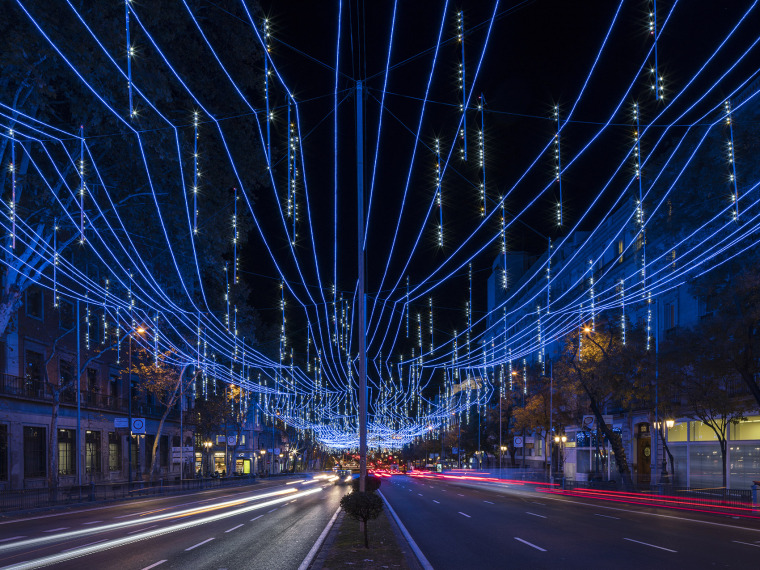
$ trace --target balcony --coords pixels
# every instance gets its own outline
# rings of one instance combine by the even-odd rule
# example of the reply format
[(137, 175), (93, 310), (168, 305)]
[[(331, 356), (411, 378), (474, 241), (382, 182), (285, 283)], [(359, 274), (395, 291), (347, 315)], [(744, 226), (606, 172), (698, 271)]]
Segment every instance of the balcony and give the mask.
[[(53, 397), (42, 381), (5, 374), (0, 374), (0, 398), (10, 397), (10, 398), (52, 403)], [(128, 413), (128, 401), (124, 398), (119, 398), (93, 391), (82, 391), (80, 394), (81, 408), (115, 412), (124, 414)], [(133, 415), (139, 417), (160, 417), (164, 410), (162, 406), (149, 406), (133, 400)], [(60, 395), (60, 404), (64, 406), (76, 406), (76, 391), (71, 388), (63, 391)], [(178, 417), (176, 410), (172, 410), (168, 417), (171, 418)]]

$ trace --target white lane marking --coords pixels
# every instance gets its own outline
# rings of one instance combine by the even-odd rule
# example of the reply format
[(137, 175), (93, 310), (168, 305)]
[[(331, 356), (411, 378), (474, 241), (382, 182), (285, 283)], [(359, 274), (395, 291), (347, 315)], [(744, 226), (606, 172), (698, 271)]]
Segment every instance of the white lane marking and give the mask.
[(725, 527), (734, 530), (743, 530), (751, 532), (760, 532), (759, 528), (741, 527), (730, 524), (720, 523), (670, 515), (656, 513), (652, 513), (631, 509), (611, 507), (580, 501), (561, 499), (554, 497), (547, 497), (548, 500), (586, 506), (593, 506), (599, 508), (616, 511), (621, 511), (626, 513), (630, 513), (676, 520), (721, 527)]
[(143, 570), (150, 570), (155, 567), (160, 565), (167, 561), (168, 560), (161, 560), (153, 564), (142, 569)]
[(189, 551), (194, 549), (215, 539), (214, 537), (207, 539), (190, 547), (185, 549), (185, 551)]
[(244, 526), (244, 524), (240, 524), (230, 529), (225, 531), (225, 533), (228, 533), (233, 531), (243, 526)]
[(496, 504), (490, 501), (484, 500), (483, 502), (493, 505)]
[(526, 512), (526, 514), (527, 514), (538, 517), (543, 518), (547, 518), (547, 517), (542, 515), (530, 512)]
[(258, 515), (258, 516), (252, 519), (251, 518), (251, 522), (252, 522), (264, 516), (263, 513), (262, 515)]
[(465, 495), (457, 493), (457, 495), (462, 497)]
[(70, 527), (61, 527), (59, 528), (51, 529), (43, 531), (43, 532), (48, 533), (50, 533), (68, 529)]
[(523, 543), (533, 548), (543, 552), (546, 552), (547, 550), (538, 546), (518, 537), (514, 537), (514, 539)]
[(101, 540), (76, 546), (62, 551), (60, 552), (66, 552), (80, 548), (103, 542), (108, 539), (101, 539)]
[(419, 496), (424, 496), (420, 493), (418, 493)]
[(617, 517), (595, 513), (595, 516), (607, 518), (618, 520), (621, 520), (619, 519), (621, 518)]
[(446, 492), (446, 490), (445, 489), (441, 489), (441, 492)]
[(471, 518), (471, 516), (466, 514), (462, 512), (458, 512), (458, 514), (460, 514), (468, 518)]
[(543, 503), (538, 502), (534, 501), (530, 501), (534, 504), (541, 505), (541, 506), (545, 506), (545, 504)]
[(760, 545), (756, 544), (749, 543), (735, 540), (732, 540), (732, 542), (740, 544), (742, 544), (760, 548)]
[(624, 537), (623, 539), (632, 542), (644, 545), (663, 550), (674, 553), (677, 553), (677, 551), (663, 547), (640, 541)]
[[(385, 505), (392, 516), (401, 532), (417, 558), (418, 561), (424, 570), (433, 570), (432, 566), (422, 552), (390, 504), (379, 489), (377, 492), (383, 500)], [(300, 567), (299, 570), (303, 570)]]
[(92, 521), (81, 523), (84, 525), (89, 525), (104, 522), (100, 520), (94, 520), (96, 521)]
[(0, 542), (6, 542), (23, 538), (25, 538), (25, 536), (16, 536), (14, 537), (7, 538), (3, 539), (0, 539)]
[(270, 510), (266, 513), (270, 513), (278, 509), (276, 508)]
[(153, 526), (145, 527), (126, 533), (128, 535), (144, 531), (157, 527), (159, 525), (151, 525)]
[(332, 528), (337, 517), (341, 510), (340, 506), (335, 512), (310, 550), (305, 558), (299, 566), (297, 570), (308, 570), (327, 536)]
[(435, 488), (431, 485), (429, 485), (430, 488)]
[(432, 501), (435, 503), (440, 504), (439, 501), (435, 500)]

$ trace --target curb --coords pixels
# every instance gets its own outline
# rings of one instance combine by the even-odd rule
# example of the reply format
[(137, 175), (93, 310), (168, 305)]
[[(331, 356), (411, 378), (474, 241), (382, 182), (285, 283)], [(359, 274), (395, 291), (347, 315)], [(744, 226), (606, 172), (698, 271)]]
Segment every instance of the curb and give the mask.
[(432, 566), (417, 545), (406, 528), (403, 524), (390, 504), (383, 494), (378, 490), (377, 492), (383, 500), (385, 504), (404, 537), (407, 541), (421, 566), (425, 570), (433, 570)]

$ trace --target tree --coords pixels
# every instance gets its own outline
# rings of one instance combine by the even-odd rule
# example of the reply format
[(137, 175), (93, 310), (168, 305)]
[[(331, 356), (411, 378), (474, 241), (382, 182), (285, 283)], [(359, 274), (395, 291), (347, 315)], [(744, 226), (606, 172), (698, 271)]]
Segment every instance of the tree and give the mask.
[(681, 331), (671, 343), (672, 349), (668, 351), (664, 364), (665, 372), (680, 389), (685, 404), (684, 409), (686, 417), (699, 420), (713, 431), (719, 443), (722, 462), (722, 480), (724, 488), (727, 483), (727, 474), (726, 467), (727, 429), (729, 424), (736, 424), (744, 418), (744, 414), (749, 408), (749, 398), (747, 389), (741, 390), (742, 382), (735, 371), (728, 370), (720, 356), (720, 347), (715, 346), (713, 338), (703, 334), (703, 327), (698, 326), (693, 329)]
[(156, 475), (156, 463), (157, 451), (164, 424), (169, 414), (179, 401), (184, 386), (188, 385), (192, 382), (193, 378), (188, 379), (185, 373), (188, 366), (180, 368), (167, 362), (173, 353), (170, 351), (157, 355), (152, 354), (142, 347), (138, 347), (133, 361), (133, 365), (130, 373), (139, 376), (139, 388), (142, 393), (151, 395), (164, 408), (158, 425), (151, 453), (151, 461), (148, 476), (153, 479)]
[(358, 491), (352, 491), (342, 497), (340, 503), (341, 507), (346, 513), (350, 517), (362, 523), (364, 532), (364, 538), (365, 548), (369, 548), (368, 535), (368, 521), (375, 519), (379, 516), (383, 508), (383, 501), (375, 492), (369, 491), (362, 492)]
[(614, 431), (605, 421), (603, 415), (606, 406), (630, 402), (632, 391), (638, 379), (648, 372), (646, 353), (642, 348), (643, 331), (628, 327), (627, 342), (623, 344), (620, 333), (620, 324), (610, 317), (597, 316), (594, 324), (587, 322), (577, 331), (566, 336), (563, 356), (554, 368), (554, 377), (569, 385), (575, 384), (580, 392), (584, 394), (601, 433), (610, 442), (624, 488), (631, 488), (633, 484), (630, 469), (620, 433)]
[[(219, 312), (225, 288), (222, 259), (233, 265), (232, 233), (208, 230), (233, 213), (235, 188), (245, 188), (248, 200), (269, 180), (262, 153), (250, 152), (251, 141), (259, 141), (258, 118), (248, 112), (248, 98), (256, 99), (262, 89), (261, 48), (239, 3), (223, 2), (229, 21), (225, 26), (209, 26), (209, 17), (200, 1), (190, 0), (186, 9), (170, 9), (159, 4), (132, 5), (131, 44), (136, 48), (132, 60), (135, 114), (131, 116), (121, 56), (125, 49), (123, 5), (39, 5), (27, 7), (28, 14), (15, 5), (5, 10), (0, 26), (3, 43), (3, 74), (0, 80), (0, 101), (12, 107), (8, 124), (14, 135), (0, 135), (0, 163), (14, 162), (17, 231), (15, 249), (10, 234), (3, 235), (2, 280), (0, 291), (0, 335), (4, 332), (14, 311), (21, 305), (23, 291), (43, 274), (51, 278), (55, 253), (60, 258), (59, 277), (72, 274), (77, 260), (87, 256), (100, 265), (103, 275), (82, 286), (95, 295), (111, 273), (111, 295), (126, 297), (126, 285), (134, 276), (136, 288), (165, 289), (185, 310), (195, 302)], [(219, 117), (236, 115), (235, 128), (220, 132), (208, 116), (199, 116), (199, 156), (203, 177), (199, 189), (198, 239), (190, 239), (187, 175), (194, 170), (193, 112), (200, 102)], [(224, 65), (235, 70), (235, 85), (217, 81), (207, 70), (210, 54), (199, 27), (217, 52), (224, 53)], [(253, 225), (250, 216), (240, 215), (236, 223), (238, 248), (244, 244)], [(11, 170), (3, 167), (0, 178), (4, 190), (10, 186)], [(80, 165), (84, 164), (84, 200), (78, 198)], [(140, 23), (149, 22), (154, 46)], [(82, 24), (86, 23), (101, 42), (100, 46)], [(185, 80), (184, 86), (175, 78), (172, 68)], [(230, 33), (230, 26), (241, 26), (239, 34)], [(79, 215), (85, 218), (83, 235)], [(50, 41), (35, 28), (37, 23)], [(283, 140), (273, 148), (286, 147)], [(203, 297), (201, 285), (210, 293)], [(82, 133), (85, 145), (76, 139)]]
[(695, 330), (698, 334), (700, 343), (706, 351), (700, 353), (704, 365), (733, 371), (744, 382), (758, 405), (760, 405), (760, 386), (756, 380), (760, 375), (760, 270), (757, 252), (751, 252), (738, 261), (729, 261), (725, 266), (707, 274), (694, 282), (691, 290), (701, 304), (702, 318)]

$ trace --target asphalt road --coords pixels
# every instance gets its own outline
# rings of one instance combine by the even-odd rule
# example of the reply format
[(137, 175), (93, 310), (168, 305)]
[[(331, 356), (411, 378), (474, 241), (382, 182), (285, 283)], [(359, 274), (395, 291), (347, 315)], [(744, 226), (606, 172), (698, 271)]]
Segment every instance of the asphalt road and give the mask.
[(444, 479), (428, 479), (406, 476), (396, 476), (384, 480), (380, 490), (389, 502), (424, 555), (435, 569), (546, 568), (696, 568), (760, 568), (760, 518), (736, 518), (732, 516), (645, 507), (617, 502), (563, 496), (543, 493), (530, 486), (461, 482)]
[(0, 521), (0, 566), (4, 568), (34, 568), (51, 564), (58, 568), (116, 568), (120, 570), (156, 568), (209, 569), (228, 568), (296, 570), (301, 564), (335, 512), (346, 489), (324, 480), (293, 479), (261, 482), (249, 487), (213, 490), (186, 495), (136, 501), (63, 512), (50, 512), (14, 518), (7, 517)]

